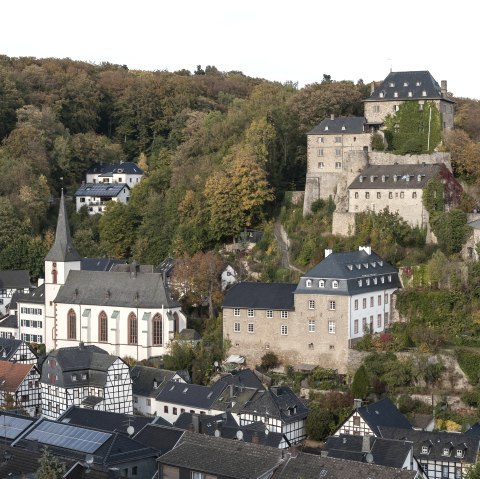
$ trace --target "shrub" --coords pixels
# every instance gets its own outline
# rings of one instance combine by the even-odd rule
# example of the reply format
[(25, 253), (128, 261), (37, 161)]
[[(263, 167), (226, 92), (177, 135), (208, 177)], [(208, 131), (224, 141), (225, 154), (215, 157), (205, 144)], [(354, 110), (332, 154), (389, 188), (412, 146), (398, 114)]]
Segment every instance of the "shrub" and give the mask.
[(277, 367), (279, 364), (279, 360), (277, 355), (273, 352), (269, 352), (262, 356), (261, 361), (261, 367), (267, 370)]
[(458, 348), (456, 351), (456, 357), (459, 365), (468, 378), (470, 384), (474, 384), (475, 385), (479, 383), (480, 375), (480, 354), (479, 352), (463, 348)]

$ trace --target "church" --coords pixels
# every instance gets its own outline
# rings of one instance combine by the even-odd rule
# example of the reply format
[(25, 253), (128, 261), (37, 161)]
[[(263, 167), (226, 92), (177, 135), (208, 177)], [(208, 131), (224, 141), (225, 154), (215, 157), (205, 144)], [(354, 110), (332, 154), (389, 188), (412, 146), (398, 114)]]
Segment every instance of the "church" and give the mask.
[(17, 338), (45, 344), (47, 352), (54, 349), (77, 346), (79, 342), (97, 346), (116, 356), (129, 356), (137, 360), (165, 354), (170, 341), (176, 333), (186, 328), (186, 318), (177, 302), (172, 298), (161, 273), (156, 273), (150, 268), (133, 263), (129, 265), (124, 264), (106, 271), (102, 267), (103, 261), (93, 262), (81, 257), (73, 245), (65, 205), (65, 199), (62, 191), (54, 244), (45, 258), (45, 282), (30, 293), (20, 296), (16, 305), (18, 324)]

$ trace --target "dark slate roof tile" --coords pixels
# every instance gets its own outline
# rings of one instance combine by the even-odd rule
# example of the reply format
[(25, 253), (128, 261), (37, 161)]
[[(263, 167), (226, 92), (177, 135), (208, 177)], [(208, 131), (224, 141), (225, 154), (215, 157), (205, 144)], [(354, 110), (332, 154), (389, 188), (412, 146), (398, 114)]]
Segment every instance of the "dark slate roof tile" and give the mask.
[(135, 440), (149, 447), (150, 447), (163, 454), (171, 450), (178, 442), (185, 433), (186, 432), (182, 429), (153, 424), (148, 424), (143, 427), (134, 437)]
[(31, 289), (29, 293), (19, 294), (17, 298), (17, 303), (27, 303), (40, 304), (45, 305), (45, 284), (43, 284), (38, 287)]
[(423, 189), (431, 179), (437, 177), (445, 166), (440, 164), (409, 164), (399, 165), (371, 165), (362, 171), (349, 186), (349, 190), (364, 189), (372, 190), (377, 189)]
[(235, 285), (230, 288), (224, 298), (223, 307), (232, 308), (242, 308), (284, 310), (294, 310), (294, 298), (293, 293), (297, 285), (286, 283), (268, 283), (242, 282)]
[(18, 319), (16, 314), (9, 314), (11, 315), (7, 315), (0, 319), (0, 328), (7, 328), (18, 329)]
[(227, 386), (227, 385), (218, 382), (210, 386), (206, 386), (176, 382), (171, 380), (166, 383), (157, 396), (156, 399), (158, 401), (176, 404), (184, 406), (205, 409), (210, 409), (213, 404)]
[(139, 365), (135, 365), (131, 371), (132, 383), (132, 391), (134, 395), (149, 397), (153, 397), (157, 396), (161, 389), (169, 381), (175, 376), (176, 372), (157, 368)]
[(128, 262), (125, 260), (121, 260), (109, 258), (82, 258), (81, 263), (81, 270), (86, 271), (110, 271), (114, 265), (119, 264), (125, 264)]
[(363, 117), (333, 117), (335, 118), (330, 117), (325, 119), (306, 134), (311, 135), (327, 135), (350, 134), (360, 134), (364, 132), (365, 118)]
[(375, 89), (369, 98), (364, 101), (370, 101), (415, 100), (435, 100), (442, 99), (453, 103), (452, 99), (442, 96), (440, 87), (429, 71), (409, 71), (405, 72), (390, 72), (383, 82)]
[(17, 351), (21, 346), (23, 344), (27, 344), (22, 340), (11, 338), (0, 338), (0, 355), (1, 359), (6, 360), (10, 360)]
[(30, 281), (29, 272), (26, 270), (6, 270), (4, 271), (0, 271), (0, 289), (26, 289), (30, 288)]
[[(87, 174), (111, 174), (116, 173), (139, 174), (144, 174), (143, 170), (136, 164), (132, 162), (124, 162), (120, 163), (98, 163), (94, 165), (87, 170)], [(121, 172), (119, 170), (123, 170)]]
[(118, 196), (124, 188), (130, 189), (127, 183), (84, 183), (79, 187), (75, 193), (76, 197), (80, 196), (85, 197), (109, 197), (113, 198)]

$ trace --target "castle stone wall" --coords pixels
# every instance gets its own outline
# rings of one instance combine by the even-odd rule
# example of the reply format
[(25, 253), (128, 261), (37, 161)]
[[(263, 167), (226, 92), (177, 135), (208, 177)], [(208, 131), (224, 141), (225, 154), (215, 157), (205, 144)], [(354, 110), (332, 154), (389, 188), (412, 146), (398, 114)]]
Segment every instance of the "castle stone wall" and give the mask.
[(348, 237), (355, 235), (355, 214), (347, 212), (339, 212), (335, 211), (333, 214), (332, 230), (332, 234), (337, 235)]
[(392, 153), (384, 152), (369, 152), (369, 165), (391, 165), (398, 164), (402, 165), (407, 164), (433, 164), (444, 163), (448, 169), (452, 172), (451, 159), (450, 153), (446, 152), (435, 152), (430, 154), (410, 155), (396, 155)]

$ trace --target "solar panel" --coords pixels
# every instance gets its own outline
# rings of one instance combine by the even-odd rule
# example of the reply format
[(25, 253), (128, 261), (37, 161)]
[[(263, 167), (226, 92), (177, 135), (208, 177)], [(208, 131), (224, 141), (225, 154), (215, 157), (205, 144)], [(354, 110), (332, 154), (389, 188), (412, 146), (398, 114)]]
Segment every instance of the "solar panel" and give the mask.
[(112, 434), (89, 429), (85, 429), (80, 427), (59, 423), (44, 421), (30, 433), (26, 437), (26, 439), (37, 440), (41, 443), (65, 448), (87, 453), (93, 453), (107, 441)]
[(33, 420), (26, 419), (3, 415), (0, 418), (0, 437), (5, 437), (10, 439), (14, 439), (28, 427), (32, 424)]

